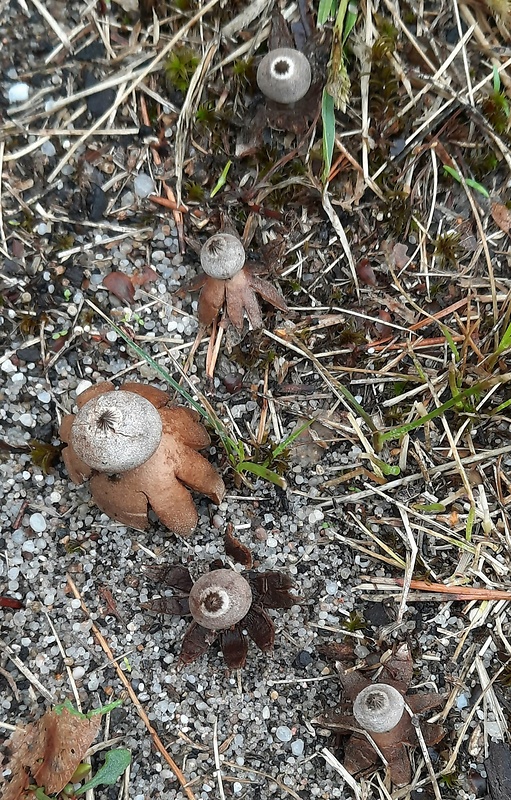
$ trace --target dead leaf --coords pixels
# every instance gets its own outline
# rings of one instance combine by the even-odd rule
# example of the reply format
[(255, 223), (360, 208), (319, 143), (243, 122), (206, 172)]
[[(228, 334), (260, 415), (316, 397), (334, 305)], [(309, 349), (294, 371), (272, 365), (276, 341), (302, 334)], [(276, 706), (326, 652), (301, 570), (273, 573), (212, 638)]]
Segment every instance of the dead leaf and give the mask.
[(25, 800), (25, 793), (31, 783), (44, 788), (46, 794), (56, 794), (66, 786), (98, 732), (100, 725), (100, 714), (96, 715), (89, 719), (75, 711), (70, 704), (47, 711), (38, 721), (16, 729), (6, 744), (7, 752), (11, 757), (3, 767), (3, 771), (10, 768), (11, 778), (0, 793), (3, 800)]
[(143, 272), (136, 271), (132, 277), (131, 280), (132, 285), (136, 288), (141, 287), (153, 282), (158, 278), (158, 274), (153, 268), (148, 265), (147, 264), (144, 268)]
[(118, 271), (114, 271), (105, 276), (102, 282), (104, 287), (116, 297), (123, 302), (129, 305), (133, 302), (135, 292), (135, 288), (130, 278), (122, 272)]
[(490, 207), (491, 215), (494, 221), (501, 230), (507, 234), (509, 234), (511, 229), (511, 211), (502, 203), (493, 202)]

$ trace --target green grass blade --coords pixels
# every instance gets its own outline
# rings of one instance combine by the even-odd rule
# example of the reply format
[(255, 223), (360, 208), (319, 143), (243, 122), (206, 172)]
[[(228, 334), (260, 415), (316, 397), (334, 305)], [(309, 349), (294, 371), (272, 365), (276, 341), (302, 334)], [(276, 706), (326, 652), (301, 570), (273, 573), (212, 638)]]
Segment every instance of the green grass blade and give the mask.
[(277, 458), (283, 452), (306, 430), (311, 426), (314, 420), (309, 420), (293, 432), (273, 450), (271, 456), (273, 460)]
[(320, 0), (317, 17), (317, 24), (320, 26), (324, 25), (334, 14), (335, 4), (336, 6), (336, 0)]
[(255, 475), (276, 485), (283, 489), (287, 488), (287, 483), (284, 478), (273, 471), (262, 465), (251, 462), (244, 462), (239, 463), (236, 469), (238, 473), (248, 472)]
[(215, 186), (212, 190), (210, 194), (210, 199), (214, 198), (217, 193), (221, 190), (226, 183), (228, 173), (232, 165), (232, 161), (229, 160), (223, 170)]
[(453, 338), (448, 328), (444, 325), (440, 324), (442, 332), (445, 337), (450, 348), (455, 357), (456, 361), (460, 361), (460, 355)]
[(353, 2), (349, 2), (346, 11), (346, 15), (344, 20), (343, 33), (343, 46), (346, 42), (357, 21), (358, 16), (358, 12), (357, 3), (352, 1)]
[(323, 163), (322, 180), (324, 184), (328, 181), (328, 177), (331, 169), (335, 139), (335, 127), (336, 123), (335, 119), (334, 102), (333, 98), (326, 89), (323, 90), (322, 105), (323, 139)]
[(397, 426), (386, 432), (377, 432), (376, 437), (380, 446), (387, 441), (399, 438), (414, 429), (421, 427), (428, 422), (442, 415), (448, 410), (459, 404), (465, 400), (476, 396), (488, 386), (488, 381), (482, 381), (459, 393), (429, 413), (407, 424)]

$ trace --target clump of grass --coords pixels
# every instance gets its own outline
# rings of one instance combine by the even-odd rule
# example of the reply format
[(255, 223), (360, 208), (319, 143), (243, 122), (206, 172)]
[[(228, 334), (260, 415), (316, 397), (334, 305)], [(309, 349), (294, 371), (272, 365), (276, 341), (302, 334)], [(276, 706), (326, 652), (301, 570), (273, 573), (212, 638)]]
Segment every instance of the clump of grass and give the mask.
[(455, 267), (463, 251), (461, 245), (461, 235), (458, 231), (450, 230), (440, 235), (434, 242), (435, 249), (433, 253), (442, 267), (448, 266)]
[(164, 65), (165, 78), (167, 85), (183, 93), (187, 91), (192, 77), (199, 63), (199, 59), (190, 48), (184, 46), (175, 49), (170, 55)]

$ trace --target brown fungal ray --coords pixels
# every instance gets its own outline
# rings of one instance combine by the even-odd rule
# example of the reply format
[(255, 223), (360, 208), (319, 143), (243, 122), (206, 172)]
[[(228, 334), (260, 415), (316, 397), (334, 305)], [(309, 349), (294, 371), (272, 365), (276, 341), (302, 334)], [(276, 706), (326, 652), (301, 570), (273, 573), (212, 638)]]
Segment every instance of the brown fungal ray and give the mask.
[(98, 508), (110, 517), (127, 526), (142, 530), (148, 526), (147, 512), (148, 508), (148, 499), (146, 494), (140, 490), (136, 480), (132, 480), (134, 470), (126, 474), (110, 476), (103, 473), (94, 473), (90, 479), (89, 486), (94, 502)]
[(273, 650), (275, 638), (275, 628), (273, 622), (267, 613), (261, 607), (253, 606), (245, 617), (241, 623), (247, 631), (248, 635), (262, 652), (268, 652)]
[(349, 643), (342, 643), (328, 642), (318, 646), (317, 650), (320, 654), (325, 656), (327, 659), (337, 661), (348, 662), (357, 660), (353, 651), (353, 644)]
[(144, 567), (144, 573), (149, 579), (184, 593), (188, 594), (193, 585), (193, 581), (188, 568), (181, 564), (174, 565), (168, 564), (161, 564), (159, 565), (149, 565)]
[(405, 745), (411, 739), (414, 746), (417, 742), (415, 732), (409, 716), (405, 710), (400, 721), (392, 730), (385, 733), (378, 733), (370, 732), (371, 737), (382, 753), (387, 762), (391, 780), (394, 785), (399, 787), (407, 785), (411, 782), (411, 767), (408, 749)]
[(175, 293), (180, 297), (184, 297), (187, 292), (193, 292), (200, 291), (208, 280), (209, 276), (204, 273), (199, 273)]
[(318, 725), (341, 735), (347, 735), (357, 731), (359, 727), (357, 722), (353, 716), (337, 708), (333, 710), (328, 710), (324, 713), (317, 716), (312, 719), (312, 723)]
[(169, 404), (169, 395), (164, 391), (154, 387), (134, 382), (127, 382), (122, 385), (122, 389), (139, 395), (148, 400), (155, 408), (159, 409), (163, 408)]
[(341, 662), (336, 662), (336, 666), (346, 695), (349, 700), (353, 701), (362, 690), (371, 684), (371, 681), (366, 678), (357, 670), (346, 670)]
[(220, 645), (225, 662), (230, 669), (240, 669), (245, 665), (248, 649), (248, 641), (241, 630), (243, 622), (238, 624), (226, 630), (222, 630), (218, 632)]
[(247, 273), (245, 268), (227, 282), (226, 291), (226, 309), (227, 317), (237, 330), (241, 331), (243, 328), (244, 308), (245, 306), (244, 295), (247, 285)]
[[(243, 309), (253, 329), (257, 330), (263, 327), (263, 317), (259, 301), (254, 291), (247, 281), (243, 288), (242, 297)], [(227, 295), (227, 299), (229, 299), (229, 292)]]
[(268, 49), (273, 50), (284, 47), (294, 48), (294, 41), (285, 19), (279, 10), (275, 9), (272, 14), (271, 27), (268, 39)]
[(116, 388), (113, 383), (109, 381), (105, 381), (91, 386), (79, 395), (76, 400), (76, 403), (79, 409), (90, 400), (107, 392), (112, 391)]
[[(344, 757), (343, 761), (346, 768), (350, 774), (357, 776), (371, 772), (379, 761), (379, 757), (371, 743), (365, 736), (352, 732), (350, 737), (345, 746), (344, 751)], [(353, 719), (354, 725), (357, 725), (356, 721)]]
[(420, 714), (442, 705), (445, 700), (445, 695), (433, 692), (427, 692), (429, 693), (407, 695), (406, 700), (411, 709), (414, 714)]
[(290, 593), (290, 589), (295, 585), (289, 575), (282, 573), (269, 571), (262, 573), (250, 572), (250, 580), (254, 587), (259, 603), (263, 606), (276, 609), (288, 609), (301, 602), (302, 599)]
[(413, 660), (409, 649), (406, 644), (402, 644), (390, 657), (384, 664), (383, 678), (382, 682), (392, 686), (402, 692), (406, 692), (412, 682), (413, 676)]
[(233, 526), (230, 523), (224, 536), (224, 545), (227, 556), (233, 559), (233, 561), (242, 565), (249, 570), (252, 567), (253, 557), (250, 549), (239, 541), (232, 533)]
[[(356, 775), (373, 767), (379, 762), (379, 757), (369, 741), (363, 737), (352, 735), (345, 748), (344, 765), (351, 774)], [(392, 784), (397, 787), (402, 787), (410, 784), (412, 775), (411, 766), (407, 749), (402, 743), (397, 743), (392, 747), (385, 748), (378, 745), (388, 764), (389, 773)], [(372, 760), (369, 748), (374, 753)]]
[(190, 664), (204, 654), (212, 643), (217, 638), (218, 632), (206, 629), (201, 626), (197, 622), (193, 621), (188, 628), (183, 639), (179, 660), (180, 665)]
[(162, 597), (140, 604), (143, 609), (151, 611), (156, 614), (163, 614), (181, 616), (186, 616), (190, 614), (188, 599), (187, 597), (177, 597)]
[(200, 450), (206, 447), (210, 444), (210, 438), (205, 428), (199, 421), (198, 414), (193, 410), (178, 406), (160, 409), (160, 414), (163, 425), (163, 431), (179, 439), (185, 445), (195, 450)]
[(11, 771), (12, 779), (2, 789), (2, 800), (20, 800), (30, 783), (35, 783), (40, 787), (44, 787), (45, 793), (53, 795), (59, 793), (69, 781), (77, 767), (99, 731), (100, 723), (100, 715), (95, 715), (89, 719), (70, 712), (66, 707), (59, 711), (49, 710), (37, 721), (15, 731), (6, 744), (10, 757), (8, 763), (3, 765), (3, 770), (8, 766)]
[(145, 530), (149, 524), (147, 514), (149, 505), (163, 524), (171, 530), (182, 536), (188, 536), (193, 532), (197, 521), (197, 511), (189, 491), (177, 478), (162, 471), (162, 460), (157, 453), (140, 467), (122, 475), (110, 476), (103, 473), (95, 473), (90, 480), (91, 492), (95, 502), (101, 510), (109, 516), (126, 525)]
[(249, 272), (249, 283), (252, 289), (256, 292), (267, 302), (279, 309), (285, 312), (289, 310), (284, 298), (280, 292), (268, 281), (264, 280), (252, 272)]
[(202, 325), (209, 326), (216, 319), (224, 303), (226, 290), (226, 281), (207, 276), (199, 297), (198, 311), (199, 319)]

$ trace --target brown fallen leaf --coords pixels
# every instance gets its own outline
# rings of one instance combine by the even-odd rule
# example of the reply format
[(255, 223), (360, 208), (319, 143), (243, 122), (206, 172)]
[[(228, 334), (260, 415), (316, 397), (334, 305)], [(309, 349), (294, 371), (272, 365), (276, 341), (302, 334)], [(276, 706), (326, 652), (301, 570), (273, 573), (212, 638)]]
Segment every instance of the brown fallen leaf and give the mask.
[(8, 760), (3, 766), (3, 773), (8, 768), (11, 774), (10, 778), (0, 778), (0, 795), (3, 800), (27, 800), (35, 795), (27, 792), (29, 785), (34, 784), (44, 788), (46, 794), (56, 794), (66, 786), (99, 731), (100, 723), (100, 714), (88, 718), (73, 710), (69, 702), (52, 710), (48, 710), (38, 721), (16, 729), (6, 744)]
[(102, 282), (104, 287), (116, 297), (123, 302), (129, 305), (133, 302), (135, 292), (135, 288), (129, 276), (119, 271), (114, 271), (105, 276)]
[(494, 221), (501, 230), (507, 234), (509, 234), (511, 229), (511, 212), (503, 203), (493, 202), (490, 207), (491, 215)]

